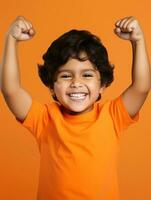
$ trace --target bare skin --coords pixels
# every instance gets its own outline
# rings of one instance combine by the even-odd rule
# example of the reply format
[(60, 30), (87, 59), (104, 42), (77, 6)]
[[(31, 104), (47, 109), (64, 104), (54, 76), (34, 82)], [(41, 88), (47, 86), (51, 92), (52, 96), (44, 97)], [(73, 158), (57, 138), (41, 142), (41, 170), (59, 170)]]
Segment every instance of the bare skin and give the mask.
[(146, 47), (144, 35), (140, 25), (138, 21), (133, 17), (129, 17), (117, 21), (115, 25), (116, 25), (115, 32), (121, 39), (129, 40), (131, 42), (133, 53), (132, 74), (132, 82), (130, 86), (123, 92), (122, 97), (125, 105), (128, 112), (131, 117), (135, 116), (137, 112), (139, 112), (140, 109), (145, 101), (151, 86), (151, 76), (150, 65)]
[[(23, 17), (17, 17), (15, 21), (11, 25), (9, 29), (6, 34), (6, 38), (5, 43), (3, 54), (3, 59), (1, 67), (1, 90), (7, 104), (11, 112), (20, 120), (24, 120), (26, 117), (32, 103), (32, 99), (30, 95), (21, 85), (19, 69), (18, 56), (17, 48), (20, 41), (25, 41), (33, 38), (35, 31), (31, 22)], [(146, 47), (144, 35), (140, 25), (138, 21), (133, 17), (126, 17), (115, 22), (115, 34), (122, 39), (130, 41), (132, 45), (133, 53), (132, 76), (132, 83), (127, 89), (123, 91), (122, 95), (123, 101), (128, 112), (131, 117), (135, 116), (142, 106), (150, 90), (151, 82), (151, 76), (149, 60)], [(100, 84), (98, 74), (94, 74), (94, 79), (95, 83), (91, 83), (93, 87), (89, 84), (88, 80), (82, 79), (84, 76), (80, 76), (81, 72), (80, 70), (75, 72), (73, 68), (71, 72), (72, 75), (67, 90), (72, 87), (76, 88), (80, 88), (82, 92), (87, 92), (93, 88), (96, 83), (97, 87), (96, 94), (93, 90), (93, 95), (95, 98), (90, 97), (91, 103), (87, 98), (87, 107), (81, 106), (79, 111), (74, 109), (76, 108), (68, 105), (68, 100), (65, 102), (63, 98), (59, 96), (59, 82), (56, 82), (54, 89), (55, 94), (59, 97), (62, 102), (60, 103), (65, 103), (66, 108), (69, 111), (76, 111), (80, 113), (86, 112), (90, 111), (98, 96), (98, 95), (104, 91), (104, 87), (97, 84)], [(63, 67), (69, 67), (68, 63)], [(91, 68), (90, 64), (89, 62), (87, 66)], [(79, 64), (73, 61), (75, 65)]]

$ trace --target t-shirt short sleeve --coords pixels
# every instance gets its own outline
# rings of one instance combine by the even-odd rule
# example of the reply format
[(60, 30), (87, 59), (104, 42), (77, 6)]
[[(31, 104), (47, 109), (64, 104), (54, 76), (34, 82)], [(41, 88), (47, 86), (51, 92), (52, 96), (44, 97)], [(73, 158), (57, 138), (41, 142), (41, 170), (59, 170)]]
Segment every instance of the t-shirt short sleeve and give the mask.
[(25, 119), (23, 120), (25, 121), (21, 121), (16, 118), (17, 121), (26, 128), (35, 136), (37, 140), (39, 139), (42, 133), (42, 131), (46, 123), (46, 109), (45, 105), (43, 105), (39, 102), (35, 100), (32, 100), (32, 103), (30, 108)]
[(120, 96), (116, 98), (111, 101), (110, 106), (110, 112), (114, 125), (115, 130), (118, 136), (120, 136), (122, 131), (128, 127), (132, 124), (136, 123), (138, 121), (139, 117), (139, 112), (133, 117), (131, 117), (127, 111), (123, 101), (122, 98), (122, 96)]

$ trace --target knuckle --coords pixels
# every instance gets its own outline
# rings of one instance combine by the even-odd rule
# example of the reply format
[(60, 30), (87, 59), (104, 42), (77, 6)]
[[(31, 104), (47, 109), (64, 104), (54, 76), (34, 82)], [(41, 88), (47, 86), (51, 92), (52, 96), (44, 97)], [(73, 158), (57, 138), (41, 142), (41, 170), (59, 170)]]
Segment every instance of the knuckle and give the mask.
[(20, 18), (18, 18), (18, 20), (16, 22), (17, 25), (22, 26), (23, 24), (23, 20)]
[(138, 23), (137, 19), (132, 20), (136, 23)]
[(17, 25), (19, 26), (23, 26), (23, 24), (22, 20), (18, 20)]
[(136, 17), (132, 16), (127, 17), (130, 19), (134, 19)]
[(31, 26), (31, 24), (28, 20), (27, 24), (30, 28)]
[(24, 19), (24, 17), (20, 15), (16, 17), (18, 18), (16, 19)]
[(30, 21), (29, 23), (32, 28), (33, 26), (31, 22)]

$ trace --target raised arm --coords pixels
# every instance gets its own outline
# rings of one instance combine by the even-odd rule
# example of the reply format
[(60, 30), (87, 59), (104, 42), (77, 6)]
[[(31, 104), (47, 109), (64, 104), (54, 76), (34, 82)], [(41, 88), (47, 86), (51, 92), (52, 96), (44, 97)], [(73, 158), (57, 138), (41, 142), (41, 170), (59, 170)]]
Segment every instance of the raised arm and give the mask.
[(144, 35), (142, 30), (137, 20), (133, 17), (127, 17), (117, 21), (115, 25), (116, 26), (115, 31), (116, 34), (121, 38), (126, 40), (130, 40), (133, 52), (132, 73), (132, 82), (131, 84), (122, 94), (123, 101), (126, 108), (128, 112), (131, 117), (135, 116), (142, 106), (150, 90), (151, 84), (151, 76), (150, 65), (146, 47)]
[(29, 94), (25, 91), (21, 85), (19, 69), (18, 56), (18, 45), (19, 41), (22, 41), (30, 39), (34, 35), (34, 31), (30, 22), (29, 22), (22, 17), (17, 17), (17, 19), (13, 22), (8, 31), (6, 35), (3, 54), (1, 68), (1, 90), (7, 105), (13, 114), (20, 120), (24, 120), (27, 114), (32, 102), (32, 100)]

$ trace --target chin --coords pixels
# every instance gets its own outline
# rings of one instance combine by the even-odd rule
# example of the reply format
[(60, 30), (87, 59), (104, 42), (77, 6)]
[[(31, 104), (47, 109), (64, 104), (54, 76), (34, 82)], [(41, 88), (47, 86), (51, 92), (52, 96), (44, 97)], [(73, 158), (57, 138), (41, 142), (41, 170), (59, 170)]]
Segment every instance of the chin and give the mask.
[(92, 109), (92, 105), (91, 107), (81, 108), (82, 109), (76, 108), (78, 109), (68, 108), (68, 109), (71, 114), (76, 114), (74, 115), (84, 113), (90, 111)]

